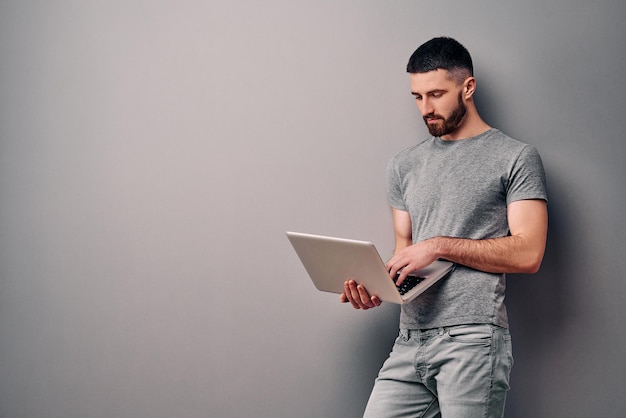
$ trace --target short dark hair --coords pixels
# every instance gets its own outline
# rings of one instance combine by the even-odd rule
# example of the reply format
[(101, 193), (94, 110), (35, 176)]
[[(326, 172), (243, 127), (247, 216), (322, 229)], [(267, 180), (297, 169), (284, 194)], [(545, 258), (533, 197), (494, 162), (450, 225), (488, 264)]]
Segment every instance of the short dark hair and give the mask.
[(464, 73), (461, 82), (468, 76), (473, 76), (473, 65), (471, 57), (467, 49), (457, 41), (448, 37), (438, 37), (430, 40), (421, 45), (411, 56), (408, 63), (407, 68), (407, 73), (423, 73), (439, 69), (443, 69), (449, 71), (453, 77), (457, 78)]

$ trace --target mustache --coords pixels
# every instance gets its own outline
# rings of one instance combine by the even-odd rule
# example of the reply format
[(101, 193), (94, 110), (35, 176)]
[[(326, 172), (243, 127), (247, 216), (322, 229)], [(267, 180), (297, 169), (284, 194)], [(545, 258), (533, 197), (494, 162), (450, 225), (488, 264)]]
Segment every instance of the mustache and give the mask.
[(429, 119), (432, 119), (445, 120), (445, 118), (439, 115), (432, 113), (424, 116), (423, 115), (423, 119), (425, 122)]

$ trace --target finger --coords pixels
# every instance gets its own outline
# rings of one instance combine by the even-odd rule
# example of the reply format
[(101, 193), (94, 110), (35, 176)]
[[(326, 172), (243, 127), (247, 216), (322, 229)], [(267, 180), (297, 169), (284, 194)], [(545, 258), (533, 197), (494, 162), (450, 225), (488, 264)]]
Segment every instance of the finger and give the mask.
[(360, 297), (361, 296), (362, 309), (369, 309), (374, 308), (382, 304), (382, 300), (377, 296), (371, 296), (365, 287), (359, 284)]
[(355, 288), (356, 294), (353, 294), (353, 298), (358, 305), (360, 309), (366, 309), (370, 308), (370, 297), (364, 286), (360, 284), (355, 283)]
[(388, 270), (392, 279), (396, 279), (396, 276), (405, 268), (406, 264), (405, 262), (398, 261), (394, 263), (388, 263)]
[(349, 300), (355, 309), (361, 309), (360, 299), (359, 294), (356, 283), (354, 280), (349, 280), (347, 283), (347, 290), (346, 294)]
[(362, 309), (368, 309), (373, 307), (376, 306), (372, 303), (371, 298), (364, 286), (358, 284), (357, 289), (359, 293), (360, 303)]
[[(369, 296), (362, 285), (357, 284), (353, 279), (349, 283), (351, 291), (351, 295), (354, 302), (358, 307), (358, 309), (367, 309), (368, 307), (367, 301), (369, 300)], [(365, 293), (366, 296), (364, 296), (364, 291)]]
[(350, 296), (350, 289), (348, 283), (348, 281), (345, 281), (344, 284), (344, 291), (340, 296), (340, 301), (343, 303), (351, 303)]
[(395, 253), (387, 260), (387, 264), (392, 264), (396, 262), (399, 256), (398, 253)]
[(387, 261), (386, 266), (388, 270), (394, 269), (396, 271), (402, 268), (406, 263), (403, 259), (403, 257), (398, 254), (395, 254)]
[(405, 266), (399, 273), (396, 283), (397, 286), (401, 285), (408, 275), (410, 271), (410, 269), (409, 269)]
[(402, 274), (402, 272), (398, 272), (395, 278), (395, 282), (396, 286), (400, 286), (404, 280), (404, 278)]

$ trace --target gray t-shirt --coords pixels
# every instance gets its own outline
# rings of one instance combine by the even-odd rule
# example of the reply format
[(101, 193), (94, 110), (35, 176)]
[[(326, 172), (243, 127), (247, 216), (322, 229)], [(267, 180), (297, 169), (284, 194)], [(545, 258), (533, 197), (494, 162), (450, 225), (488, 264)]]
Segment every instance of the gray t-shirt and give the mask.
[[(519, 142), (493, 128), (476, 137), (454, 141), (447, 141), (432, 137), (399, 153), (390, 161), (387, 171), (388, 198), (391, 206), (411, 214), (413, 243), (437, 236), (477, 239), (503, 237), (509, 235), (507, 216), (507, 204), (517, 200), (536, 199), (547, 200), (544, 169), (539, 154), (533, 146)], [(508, 319), (504, 303), (505, 289), (505, 275), (486, 273), (459, 264), (452, 273), (410, 303), (402, 307), (400, 326), (407, 329), (424, 329), (474, 323), (489, 323), (508, 328)]]

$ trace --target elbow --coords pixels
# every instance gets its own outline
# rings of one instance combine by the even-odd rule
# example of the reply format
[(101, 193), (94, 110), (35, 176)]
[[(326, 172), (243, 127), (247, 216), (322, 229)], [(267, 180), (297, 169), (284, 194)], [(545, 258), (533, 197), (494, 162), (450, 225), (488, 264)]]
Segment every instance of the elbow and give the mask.
[(541, 266), (543, 258), (543, 253), (538, 254), (533, 254), (523, 258), (524, 259), (520, 266), (520, 273), (530, 274), (534, 274), (538, 272)]
[(538, 272), (540, 268), (541, 264), (542, 263), (537, 263), (528, 267), (523, 273), (530, 274), (534, 274)]

